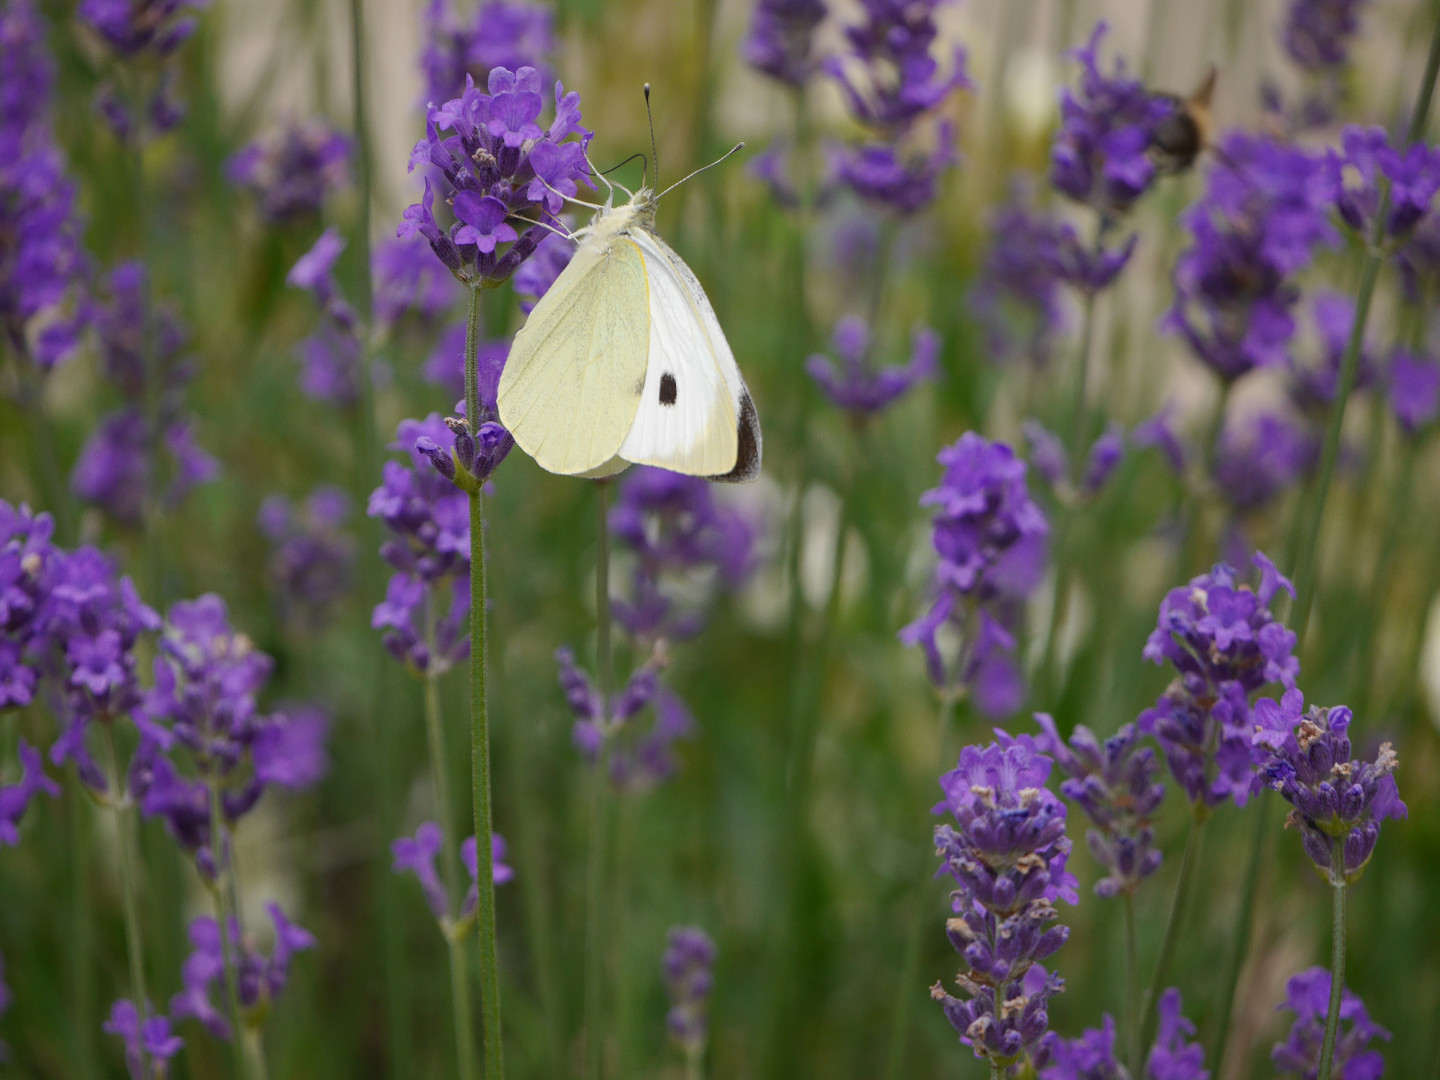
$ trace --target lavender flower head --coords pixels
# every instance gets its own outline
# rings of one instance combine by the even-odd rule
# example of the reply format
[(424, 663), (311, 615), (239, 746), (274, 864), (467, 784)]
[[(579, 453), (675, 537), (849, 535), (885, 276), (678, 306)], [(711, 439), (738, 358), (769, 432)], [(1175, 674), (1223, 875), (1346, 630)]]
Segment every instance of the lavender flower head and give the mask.
[(806, 369), (832, 403), (858, 421), (881, 412), (921, 381), (933, 380), (938, 374), (939, 336), (924, 326), (913, 330), (910, 358), (906, 364), (872, 367), (866, 362), (871, 351), (870, 328), (859, 316), (846, 316), (835, 325), (832, 338), (834, 350), (841, 362), (840, 370), (823, 354), (814, 354), (806, 360)]
[[(1348, 227), (1366, 238), (1404, 238), (1427, 215), (1440, 187), (1440, 150), (1419, 141), (1406, 147), (1393, 147), (1384, 128), (1349, 126), (1341, 134), (1341, 151), (1328, 150), (1324, 171), (1340, 217)], [(1381, 179), (1389, 181), (1387, 211), (1383, 222), (1378, 221), (1381, 200), (1380, 189)]]
[(447, 101), (464, 92), (467, 74), (486, 82), (492, 69), (503, 68), (513, 71), (529, 66), (544, 75), (547, 61), (556, 48), (552, 11), (539, 5), (491, 0), (478, 6), (468, 24), (453, 15), (448, 0), (430, 0), (425, 11), (425, 41), (419, 61), (427, 83), (426, 103)]
[(652, 467), (632, 468), (621, 483), (617, 500), (608, 517), (609, 532), (635, 559), (630, 576), (630, 597), (612, 598), (613, 615), (636, 638), (677, 640), (693, 637), (703, 628), (710, 604), (718, 592), (739, 590), (756, 567), (757, 524), (745, 513), (717, 499), (714, 487), (703, 479)]
[[(1147, 1056), (1142, 1076), (1146, 1080), (1208, 1080), (1210, 1073), (1203, 1068), (1204, 1050), (1198, 1043), (1188, 1042), (1196, 1033), (1195, 1025), (1183, 1016), (1180, 991), (1171, 986), (1161, 996), (1157, 1005), (1159, 1021), (1156, 1040)], [(1051, 1063), (1040, 1071), (1040, 1080), (1128, 1080), (1129, 1073), (1115, 1056), (1115, 1025), (1112, 1016), (1105, 1014), (1100, 1029), (1086, 1029), (1080, 1038), (1066, 1040), (1051, 1032), (1046, 1037), (1046, 1047)]]
[(175, 71), (166, 63), (199, 26), (197, 13), (208, 6), (208, 0), (82, 0), (77, 11), (79, 18), (90, 27), (118, 60), (131, 65), (144, 76), (159, 67), (159, 76), (149, 79), (144, 103), (122, 94), (111, 81), (103, 84), (97, 92), (95, 108), (122, 142), (131, 142), (146, 125), (150, 133), (159, 134), (176, 127), (184, 115), (184, 104), (174, 95)]
[[(1276, 1008), (1294, 1012), (1296, 1016), (1285, 1041), (1274, 1046), (1271, 1056), (1275, 1068), (1283, 1074), (1311, 1079), (1318, 1073), (1332, 984), (1330, 970), (1315, 966), (1292, 977), (1286, 983), (1287, 1000)], [(1369, 1044), (1376, 1038), (1390, 1041), (1391, 1033), (1372, 1021), (1362, 1001), (1347, 986), (1342, 991), (1338, 1032), (1332, 1062), (1332, 1076), (1346, 1080), (1380, 1080), (1384, 1070), (1383, 1058), (1378, 1050), (1370, 1049)]]
[(1440, 411), (1440, 364), (1432, 358), (1397, 349), (1391, 358), (1388, 375), (1389, 400), (1392, 412), (1404, 433), (1411, 438), (1432, 422)]
[(1359, 28), (1359, 15), (1368, 0), (1291, 0), (1282, 27), (1282, 42), (1288, 55), (1303, 70), (1311, 74), (1328, 74), (1346, 65), (1352, 41)]
[(1296, 327), (1290, 312), (1299, 296), (1293, 277), (1311, 263), (1317, 247), (1335, 244), (1340, 238), (1328, 219), (1332, 187), (1324, 178), (1323, 159), (1294, 146), (1261, 136), (1235, 132), (1222, 140), (1202, 198), (1183, 217), (1193, 241), (1177, 260), (1173, 275), (1175, 300), (1161, 326), (1181, 337), (1197, 357), (1225, 380), (1232, 382), (1255, 368), (1282, 364)]
[(81, 225), (75, 212), (75, 184), (65, 177), (65, 160), (54, 143), (49, 111), (55, 82), (54, 66), (45, 44), (44, 27), (31, 3), (17, 0), (0, 11), (0, 84), (5, 90), (0, 114), (0, 238), (0, 326), (10, 347), (44, 371), (72, 354), (85, 320), (84, 307), (76, 303), (85, 269), (80, 240)]
[[(1305, 709), (1302, 692), (1291, 687), (1278, 702), (1264, 697), (1255, 704), (1253, 741), (1260, 775), (1293, 806), (1286, 823), (1299, 830), (1305, 850), (1319, 871), (1334, 884), (1349, 884), (1359, 879), (1374, 850), (1383, 819), (1404, 819), (1408, 810), (1400, 798), (1393, 774), (1399, 761), (1390, 743), (1382, 743), (1374, 762), (1352, 760), (1348, 730), (1353, 714), (1344, 706)], [(1342, 864), (1334, 864), (1338, 848)]]
[[(1039, 507), (1031, 500), (1026, 484), (1026, 465), (1009, 446), (969, 432), (937, 457), (945, 469), (940, 486), (922, 495), (921, 504), (937, 507), (933, 528), (933, 544), (940, 558), (935, 577), (936, 597), (928, 611), (899, 632), (901, 642), (923, 648), (931, 680), (945, 691), (960, 683), (975, 689), (980, 707), (991, 715), (1004, 715), (1018, 708), (1024, 691), (1013, 655), (1016, 645), (1009, 627), (1018, 617), (1019, 601), (1036, 586), (1045, 566), (1048, 525)], [(942, 653), (939, 636), (947, 627), (959, 630), (962, 640), (958, 653), (948, 664)]]
[(1087, 831), (1087, 842), (1093, 856), (1108, 873), (1094, 885), (1096, 894), (1105, 898), (1134, 893), (1144, 879), (1159, 869), (1163, 855), (1155, 846), (1151, 819), (1163, 800), (1164, 786), (1155, 779), (1160, 765), (1151, 748), (1140, 745), (1140, 732), (1134, 724), (1127, 724), (1102, 744), (1086, 726), (1077, 724), (1068, 744), (1061, 740), (1052, 717), (1039, 712), (1034, 716), (1044, 734), (1036, 739), (1036, 745), (1055, 759), (1068, 778), (1061, 783), (1061, 793), (1083, 810), (1094, 826)]
[(1297, 636), (1273, 618), (1268, 605), (1281, 588), (1294, 596), (1293, 586), (1261, 552), (1252, 559), (1262, 575), (1257, 589), (1238, 583), (1236, 572), (1224, 562), (1216, 565), (1210, 573), (1195, 578), (1185, 587), (1171, 590), (1161, 604), (1157, 624), (1143, 651), (1146, 660), (1174, 665), (1178, 675), (1153, 708), (1143, 712), (1137, 722), (1139, 730), (1158, 739), (1173, 775), (1198, 811), (1232, 798), (1242, 806), (1256, 786), (1250, 751), (1251, 717), (1248, 694), (1271, 682), (1292, 688), (1299, 673), (1299, 661), (1293, 654)]
[(1103, 489), (1124, 458), (1125, 446), (1124, 431), (1114, 424), (1093, 442), (1086, 454), (1084, 470), (1078, 484), (1072, 481), (1070, 463), (1063, 442), (1037, 421), (1027, 420), (1022, 423), (1022, 430), (1029, 445), (1030, 464), (1063, 501), (1072, 502), (1083, 497), (1093, 497)]
[(267, 572), (275, 597), (287, 619), (309, 630), (325, 625), (339, 600), (351, 586), (356, 543), (342, 528), (352, 513), (349, 498), (338, 488), (323, 486), (315, 488), (299, 507), (282, 495), (267, 496), (259, 510), (258, 525), (272, 545)]
[(8, 785), (0, 784), (0, 846), (16, 846), (19, 841), (18, 826), (32, 800), (42, 793), (54, 797), (60, 797), (60, 786), (45, 774), (41, 752), (22, 737), (18, 741), (18, 754), (22, 771), (18, 782)]
[(350, 139), (319, 120), (290, 123), (240, 150), (227, 161), (226, 174), (231, 184), (248, 189), (256, 197), (262, 217), (272, 225), (318, 214), (327, 195), (345, 185), (350, 179), (349, 168), (354, 149)]
[[(1316, 290), (1309, 305), (1319, 363), (1303, 363), (1292, 350), (1287, 360), (1291, 376), (1289, 391), (1291, 398), (1302, 412), (1321, 421), (1327, 417), (1338, 390), (1343, 359), (1354, 326), (1355, 304), (1353, 297), (1326, 290)], [(1352, 390), (1363, 390), (1377, 379), (1377, 364), (1372, 349), (1362, 341)]]
[(1123, 215), (1152, 185), (1159, 173), (1151, 149), (1156, 129), (1173, 115), (1178, 106), (1171, 98), (1150, 93), (1140, 81), (1126, 76), (1123, 60), (1117, 60), (1114, 73), (1108, 77), (1099, 70), (1098, 52), (1109, 25), (1098, 22), (1086, 47), (1071, 50), (1069, 55), (1081, 63), (1081, 78), (1078, 92), (1065, 87), (1061, 96), (1061, 123), (1052, 146), (1050, 178), (1056, 190), (1107, 215)]
[(990, 223), (991, 242), (967, 301), (986, 333), (986, 342), (992, 361), (1001, 362), (1018, 359), (1037, 369), (1047, 366), (1056, 336), (1066, 325), (1061, 285), (1054, 256), (1058, 223), (1052, 216), (1038, 209), (1032, 183), (1015, 183), (1006, 202), (993, 212)]
[(0, 710), (28, 705), (34, 696), (47, 646), (43, 610), (49, 592), (52, 563), (61, 556), (51, 542), (54, 529), (54, 518), (46, 512), (35, 516), (24, 503), (17, 508), (0, 498)]
[(310, 292), (321, 310), (324, 320), (316, 333), (301, 341), (297, 348), (297, 357), (301, 365), (300, 387), (309, 398), (352, 409), (359, 403), (361, 390), (360, 381), (365, 352), (359, 318), (341, 294), (333, 273), (334, 265), (346, 243), (332, 226), (323, 232), (309, 251), (298, 260), (287, 275), (287, 284)]
[(124, 1044), (127, 1070), (132, 1080), (164, 1080), (168, 1073), (168, 1062), (184, 1047), (184, 1039), (172, 1034), (170, 1020), (154, 1011), (153, 1007), (147, 1009), (147, 1018), (142, 1021), (139, 1008), (131, 1000), (123, 999), (113, 1003), (109, 1016), (102, 1026), (104, 1033), (120, 1036)]
[(827, 10), (823, 0), (757, 0), (749, 33), (743, 44), (743, 57), (753, 68), (790, 87), (801, 87), (819, 66), (813, 54), (815, 32), (826, 17)]
[(410, 157), (410, 171), (420, 167), (438, 170), (441, 201), (452, 209), (455, 221), (443, 228), (434, 217), (435, 184), (427, 177), (422, 201), (406, 209), (397, 236), (423, 235), (441, 262), (459, 279), (471, 285), (507, 279), (534, 250), (548, 229), (531, 227), (521, 235), (512, 222), (525, 226), (533, 220), (554, 228), (566, 196), (575, 196), (581, 183), (589, 186), (591, 172), (585, 153), (591, 134), (580, 125), (579, 95), (555, 84), (555, 116), (547, 130), (537, 123), (543, 106), (540, 74), (534, 67), (495, 68), (488, 75), (488, 93), (479, 92), (468, 74), (462, 95), (428, 110), (426, 138), (417, 143)]
[(957, 768), (940, 778), (944, 797), (934, 812), (950, 811), (957, 825), (940, 824), (935, 830), (936, 851), (957, 886), (951, 897), (955, 916), (947, 921), (946, 934), (967, 965), (956, 979), (964, 998), (953, 997), (937, 982), (931, 989), (932, 998), (941, 1002), (948, 1020), (977, 1056), (1004, 1070), (1028, 1057), (1036, 1067), (1044, 1066), (1048, 999), (1063, 989), (1063, 980), (1038, 965), (1065, 944), (1069, 929), (1057, 923), (1056, 900), (1077, 903), (1076, 878), (1065, 869), (1071, 846), (1065, 835), (1066, 806), (1045, 787), (1052, 763), (1029, 736), (1014, 738), (997, 729), (997, 743), (963, 748)]
[(411, 311), (422, 319), (433, 319), (443, 314), (455, 301), (457, 294), (453, 280), (435, 260), (424, 238), (412, 237), (406, 239), (394, 238), (384, 240), (376, 246), (372, 256), (372, 276), (375, 320), (380, 327), (391, 327)]
[[(460, 854), (472, 883), (458, 913), (453, 913), (447, 891), (435, 865), (443, 845), (442, 831), (437, 823), (427, 821), (421, 824), (413, 837), (401, 837), (392, 842), (393, 872), (414, 874), (423, 891), (427, 905), (447, 936), (457, 938), (466, 933), (478, 903), (478, 887), (474, 884), (478, 874), (476, 837), (468, 837), (461, 845)], [(496, 832), (492, 837), (492, 875), (495, 885), (502, 885), (514, 879), (514, 871), (504, 860), (507, 848), (505, 838)]]
[(689, 1057), (703, 1054), (709, 1033), (709, 1000), (713, 985), (713, 970), (716, 958), (716, 948), (711, 938), (703, 930), (693, 927), (672, 927), (667, 934), (667, 946), (663, 959), (666, 988), (671, 1007), (667, 1015), (667, 1026), (671, 1036)]
[(1320, 442), (1317, 432), (1280, 413), (1262, 412), (1238, 419), (1223, 428), (1215, 450), (1211, 473), (1220, 494), (1238, 512), (1259, 510), (1310, 475), (1319, 460)]

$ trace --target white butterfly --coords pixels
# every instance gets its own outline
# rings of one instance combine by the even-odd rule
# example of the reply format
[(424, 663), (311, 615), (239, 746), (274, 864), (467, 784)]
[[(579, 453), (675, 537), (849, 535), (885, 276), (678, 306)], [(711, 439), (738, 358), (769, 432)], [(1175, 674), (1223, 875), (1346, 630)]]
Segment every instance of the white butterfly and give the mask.
[(521, 447), (545, 469), (558, 474), (600, 477), (618, 472), (633, 462), (728, 482), (752, 481), (761, 469), (761, 433), (754, 405), (710, 302), (691, 269), (653, 231), (658, 196), (644, 186), (623, 206), (600, 206), (591, 224), (573, 234), (581, 242), (573, 258), (533, 309), (513, 344), (497, 390), (500, 420)]

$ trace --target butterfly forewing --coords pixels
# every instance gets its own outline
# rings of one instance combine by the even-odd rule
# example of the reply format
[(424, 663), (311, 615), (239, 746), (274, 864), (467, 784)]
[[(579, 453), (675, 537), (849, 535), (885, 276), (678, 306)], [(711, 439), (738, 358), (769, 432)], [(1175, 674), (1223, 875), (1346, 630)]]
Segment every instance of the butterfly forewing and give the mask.
[(548, 471), (570, 475), (591, 472), (614, 458), (633, 425), (645, 381), (651, 331), (644, 255), (634, 241), (622, 235), (582, 244), (567, 267), (535, 307), (515, 339), (499, 385), (498, 404), (501, 421), (521, 447)]

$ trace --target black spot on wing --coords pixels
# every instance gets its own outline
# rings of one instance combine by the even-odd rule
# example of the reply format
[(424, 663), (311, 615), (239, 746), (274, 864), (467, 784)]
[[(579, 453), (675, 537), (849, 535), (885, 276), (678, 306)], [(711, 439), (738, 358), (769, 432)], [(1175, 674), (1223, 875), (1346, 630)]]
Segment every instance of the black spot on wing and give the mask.
[(662, 406), (674, 406), (677, 399), (677, 384), (673, 373), (666, 372), (661, 375), (658, 400)]
[(643, 373), (640, 378), (635, 382), (632, 388), (632, 395), (638, 397), (643, 394), (644, 382)]
[(760, 474), (762, 455), (762, 439), (758, 416), (749, 393), (743, 390), (737, 429), (738, 444), (736, 463), (729, 472), (708, 478), (720, 482), (735, 483), (751, 481)]

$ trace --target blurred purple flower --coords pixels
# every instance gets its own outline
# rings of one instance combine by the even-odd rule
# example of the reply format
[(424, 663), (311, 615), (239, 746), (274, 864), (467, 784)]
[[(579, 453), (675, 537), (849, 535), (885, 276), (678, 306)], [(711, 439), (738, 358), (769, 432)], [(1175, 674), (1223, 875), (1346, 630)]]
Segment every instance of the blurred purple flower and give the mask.
[[(456, 222), (444, 230), (433, 216), (434, 186), (427, 178), (423, 200), (407, 209), (396, 234), (401, 237), (423, 234), (442, 263), (459, 278), (472, 284), (507, 279), (532, 252), (549, 229), (531, 227), (518, 237), (513, 226), (535, 213), (538, 222), (555, 228), (563, 201), (555, 192), (575, 193), (580, 185), (590, 186), (590, 170), (584, 154), (591, 133), (580, 125), (579, 96), (555, 84), (555, 120), (544, 130), (537, 123), (542, 107), (541, 76), (534, 67), (494, 68), (488, 74), (488, 94), (479, 92), (468, 74), (462, 95), (428, 111), (426, 138), (417, 143), (409, 159), (412, 172), (418, 166), (438, 170), (443, 203), (455, 208)], [(514, 240), (502, 255), (496, 245)]]
[(1440, 364), (1430, 358), (1398, 348), (1391, 358), (1388, 376), (1389, 397), (1391, 408), (1402, 429), (1408, 435), (1413, 436), (1432, 421), (1440, 410)]
[(906, 215), (915, 213), (932, 203), (938, 194), (938, 180), (945, 170), (958, 161), (953, 125), (942, 121), (937, 127), (937, 135), (933, 149), (905, 151), (885, 142), (871, 141), (855, 147), (836, 148), (832, 165), (837, 181), (851, 189), (863, 199)]
[(332, 129), (322, 120), (289, 123), (235, 153), (226, 164), (227, 179), (234, 185), (248, 189), (258, 200), (261, 215), (271, 224), (319, 214), (326, 196), (348, 184), (354, 147), (350, 138)]
[(986, 342), (993, 361), (1001, 362), (1018, 357), (1037, 369), (1047, 365), (1055, 337), (1066, 324), (1054, 253), (1059, 224), (1053, 217), (1036, 209), (1033, 183), (1013, 183), (1008, 200), (992, 212), (990, 224), (991, 243), (967, 299), (986, 334)]
[(913, 332), (910, 357), (907, 364), (871, 367), (867, 362), (871, 350), (870, 331), (864, 320), (857, 316), (846, 316), (836, 323), (831, 342), (842, 366), (840, 370), (823, 354), (814, 354), (806, 360), (806, 369), (832, 403), (857, 419), (880, 413), (920, 381), (935, 379), (938, 374), (939, 337), (932, 329), (918, 326)]
[[(54, 143), (50, 114), (56, 72), (45, 42), (45, 28), (31, 2), (17, 0), (0, 11), (0, 83), (5, 97), (0, 112), (0, 237), (0, 324), (8, 343), (27, 361), (45, 371), (67, 358), (75, 348), (87, 315), (80, 301), (86, 259), (80, 244), (81, 224), (74, 210), (76, 188), (65, 175), (65, 160)], [(32, 322), (43, 312), (47, 318)]]
[(670, 1006), (667, 1016), (667, 1026), (671, 1036), (689, 1056), (702, 1055), (709, 1034), (709, 1001), (713, 986), (713, 971), (717, 953), (713, 940), (700, 928), (677, 926), (667, 932), (667, 944), (662, 963), (666, 988)]
[(11, 785), (0, 785), (0, 846), (16, 846), (19, 841), (18, 826), (31, 800), (41, 794), (60, 797), (60, 786), (45, 774), (42, 756), (39, 750), (29, 745), (23, 737), (18, 738), (18, 752), (22, 773), (18, 782)]
[(1126, 76), (1124, 61), (1117, 59), (1114, 74), (1107, 76), (1100, 72), (1098, 52), (1109, 25), (1098, 21), (1087, 45), (1069, 52), (1082, 68), (1078, 93), (1067, 87), (1061, 93), (1061, 121), (1051, 149), (1050, 179), (1055, 188), (1076, 201), (1091, 206), (1104, 214), (1123, 214), (1150, 188), (1159, 173), (1150, 152), (1156, 127), (1172, 116), (1178, 106), (1167, 96), (1151, 94), (1140, 81)]
[(64, 555), (51, 544), (55, 524), (50, 514), (34, 515), (24, 503), (17, 508), (0, 498), (0, 711), (31, 703), (49, 647), (43, 613), (48, 599), (53, 563)]
[[(1320, 872), (1335, 885), (1357, 881), (1373, 853), (1383, 819), (1403, 819), (1407, 813), (1393, 775), (1399, 762), (1389, 742), (1381, 744), (1375, 762), (1352, 761), (1348, 730), (1353, 714), (1344, 706), (1304, 709), (1303, 694), (1291, 687), (1278, 702), (1264, 697), (1255, 703), (1253, 744), (1261, 777), (1293, 807), (1286, 824), (1299, 830), (1307, 854)], [(1335, 867), (1333, 845), (1341, 844), (1342, 866)]]
[(1052, 756), (1069, 778), (1061, 783), (1061, 793), (1083, 810), (1094, 827), (1087, 831), (1087, 842), (1093, 856), (1108, 873), (1094, 885), (1097, 895), (1108, 897), (1134, 893), (1143, 879), (1158, 870), (1163, 855), (1154, 845), (1154, 831), (1150, 820), (1163, 801), (1164, 786), (1155, 779), (1160, 766), (1151, 748), (1139, 746), (1140, 732), (1134, 724), (1126, 724), (1102, 743), (1085, 725), (1077, 725), (1066, 746), (1049, 714), (1037, 713), (1034, 717), (1044, 733), (1035, 740), (1038, 748)]
[(1173, 425), (1174, 403), (1168, 402), (1158, 412), (1135, 427), (1130, 434), (1131, 442), (1137, 447), (1158, 449), (1165, 458), (1171, 469), (1178, 475), (1183, 475), (1189, 455)]
[(425, 39), (419, 62), (426, 79), (426, 103), (444, 102), (463, 94), (468, 74), (485, 83), (494, 67), (513, 71), (529, 66), (544, 75), (547, 63), (556, 48), (551, 10), (529, 3), (499, 2), (495, 0), (479, 4), (467, 25), (452, 13), (448, 0), (430, 0), (425, 10)]
[[(937, 458), (946, 469), (939, 487), (922, 495), (921, 505), (937, 506), (933, 527), (933, 544), (940, 558), (935, 577), (936, 598), (927, 612), (898, 632), (905, 645), (919, 645), (925, 653), (930, 679), (941, 689), (953, 688), (956, 682), (976, 686), (978, 675), (986, 676), (980, 700), (995, 707), (1012, 702), (1019, 675), (1013, 656), (1015, 641), (1008, 628), (1018, 616), (1019, 603), (1039, 582), (1047, 556), (1048, 525), (1040, 508), (1031, 499), (1025, 482), (1026, 465), (1009, 446), (969, 432)], [(942, 655), (937, 636), (949, 624), (961, 633), (960, 653), (949, 663)], [(1012, 710), (996, 708), (995, 716)]]
[[(228, 923), (231, 962), (235, 969), (237, 1003), (247, 1024), (268, 1013), (281, 996), (288, 980), (291, 960), (296, 953), (318, 947), (318, 942), (310, 932), (290, 921), (278, 904), (271, 902), (264, 905), (274, 927), (274, 943), (268, 956), (261, 952), (249, 934), (244, 934), (234, 917)], [(192, 920), (187, 931), (194, 950), (182, 966), (184, 989), (170, 1001), (173, 1019), (196, 1019), (213, 1037), (227, 1042), (234, 1036), (230, 1024), (212, 1003), (212, 992), (224, 994), (225, 955), (218, 921), (207, 916)]]
[(119, 1036), (124, 1043), (127, 1068), (132, 1080), (162, 1080), (168, 1070), (168, 1061), (184, 1047), (184, 1040), (172, 1033), (169, 1019), (149, 1009), (147, 1018), (142, 1022), (140, 1012), (135, 1003), (127, 999), (114, 1002), (108, 1018), (101, 1026), (105, 1033)]
[[(1290, 978), (1286, 983), (1287, 1000), (1276, 1009), (1294, 1011), (1296, 1017), (1285, 1041), (1274, 1046), (1271, 1056), (1275, 1068), (1284, 1074), (1307, 1078), (1315, 1076), (1318, 1071), (1332, 985), (1331, 971), (1321, 967), (1313, 967)], [(1371, 1020), (1363, 1003), (1348, 987), (1342, 987), (1339, 1026), (1332, 1063), (1332, 1075), (1347, 1080), (1380, 1080), (1385, 1069), (1380, 1052), (1367, 1048), (1376, 1037), (1388, 1041), (1392, 1034)]]
[(351, 512), (349, 498), (339, 488), (324, 486), (316, 487), (298, 508), (284, 495), (271, 495), (262, 502), (257, 524), (272, 545), (267, 571), (273, 594), (287, 620), (308, 631), (324, 626), (338, 601), (351, 588), (355, 549), (354, 539), (342, 530)]
[(1336, 244), (1338, 235), (1326, 216), (1333, 188), (1324, 178), (1323, 160), (1299, 148), (1262, 136), (1234, 132), (1221, 141), (1215, 165), (1208, 173), (1205, 194), (1183, 217), (1194, 241), (1177, 260), (1173, 276), (1175, 299), (1161, 327), (1182, 337), (1194, 353), (1221, 378), (1232, 382), (1254, 368), (1282, 364), (1296, 326), (1290, 312), (1299, 295), (1292, 278), (1310, 263), (1318, 246)]
[(1261, 576), (1258, 588), (1238, 584), (1236, 571), (1222, 562), (1181, 588), (1172, 589), (1161, 603), (1157, 624), (1143, 651), (1145, 660), (1173, 665), (1178, 675), (1153, 707), (1142, 713), (1137, 722), (1139, 730), (1158, 739), (1173, 775), (1193, 804), (1212, 806), (1231, 798), (1242, 806), (1257, 787), (1250, 748), (1252, 725), (1248, 694), (1272, 682), (1292, 689), (1299, 672), (1295, 633), (1273, 618), (1269, 605), (1280, 589), (1294, 595), (1294, 587), (1261, 552), (1252, 559)]
[[(1172, 986), (1161, 995), (1157, 1007), (1159, 1019), (1157, 1037), (1147, 1056), (1142, 1080), (1208, 1080), (1210, 1073), (1203, 1068), (1204, 1050), (1199, 1044), (1186, 1041), (1195, 1036), (1195, 1026), (1182, 1015), (1180, 991)], [(1040, 1080), (1127, 1080), (1128, 1072), (1115, 1056), (1115, 1027), (1113, 1018), (1105, 1013), (1101, 1029), (1087, 1029), (1080, 1038), (1066, 1040), (1053, 1033), (1046, 1035), (1046, 1048), (1052, 1063), (1040, 1071)]]
[(957, 825), (939, 824), (933, 836), (943, 869), (959, 886), (950, 895), (955, 916), (946, 922), (947, 936), (966, 964), (956, 981), (965, 998), (952, 997), (937, 981), (930, 996), (941, 1003), (948, 1020), (975, 1055), (1003, 1070), (1029, 1056), (1036, 1067), (1045, 1065), (1044, 1037), (1048, 1024), (1047, 1001), (1063, 989), (1063, 980), (1038, 966), (1065, 943), (1070, 928), (1051, 924), (1058, 917), (1055, 902), (1078, 903), (1077, 880), (1065, 868), (1071, 845), (1065, 835), (1066, 806), (1044, 786), (1052, 764), (1029, 736), (1012, 737), (997, 729), (997, 742), (963, 747), (957, 768), (940, 778), (944, 797), (934, 812), (951, 812)]
[(173, 64), (167, 64), (177, 49), (194, 34), (200, 24), (197, 13), (207, 7), (209, 0), (82, 0), (76, 12), (122, 64), (128, 63), (150, 74), (147, 100), (138, 103), (118, 89), (115, 81), (107, 80), (95, 91), (94, 110), (105, 119), (118, 139), (124, 144), (173, 129), (183, 119), (185, 108), (175, 92), (176, 75)]
[(409, 311), (424, 319), (436, 319), (451, 307), (458, 295), (454, 282), (435, 259), (423, 239), (413, 237), (406, 239), (391, 238), (378, 244), (372, 257), (375, 320), (382, 326), (394, 325)]
[(759, 71), (789, 86), (801, 87), (819, 66), (813, 54), (815, 32), (828, 14), (823, 0), (758, 0), (742, 50), (745, 60)]
[(1262, 507), (1311, 473), (1318, 461), (1320, 447), (1318, 434), (1277, 414), (1260, 413), (1226, 426), (1220, 435), (1213, 464), (1214, 481), (1222, 497), (1238, 511), (1250, 511)]
[[(1314, 293), (1310, 301), (1310, 316), (1316, 332), (1319, 355), (1319, 364), (1303, 364), (1292, 350), (1286, 358), (1291, 376), (1290, 395), (1302, 412), (1322, 420), (1327, 417), (1338, 389), (1343, 358), (1354, 326), (1355, 300), (1348, 295), (1322, 290)], [(1376, 380), (1376, 362), (1372, 351), (1362, 342), (1353, 390), (1362, 390)]]
[[(443, 846), (442, 832), (438, 824), (428, 821), (421, 824), (413, 837), (401, 837), (391, 844), (393, 860), (392, 869), (395, 873), (413, 873), (420, 885), (432, 914), (445, 927), (452, 922), (465, 919), (472, 915), (477, 902), (477, 892), (473, 884), (458, 916), (452, 914), (444, 885), (436, 868), (436, 860)], [(503, 862), (507, 844), (500, 834), (492, 834), (492, 871), (495, 884), (503, 884), (513, 879), (513, 869)], [(473, 883), (478, 873), (475, 837), (471, 836), (462, 843), (460, 854)]]
[(1381, 199), (1379, 188), (1382, 178), (1389, 181), (1388, 209), (1383, 228), (1384, 235), (1392, 238), (1405, 236), (1426, 216), (1440, 187), (1440, 149), (1418, 142), (1405, 147), (1393, 147), (1386, 131), (1380, 127), (1348, 126), (1341, 134), (1341, 152), (1330, 148), (1325, 159), (1325, 177), (1340, 216), (1347, 226), (1369, 240), (1374, 232)]
[(1325, 74), (1346, 65), (1352, 40), (1359, 29), (1359, 15), (1368, 0), (1290, 0), (1282, 26), (1281, 39), (1287, 53), (1298, 67), (1310, 74)]
[(515, 273), (512, 280), (516, 294), (522, 298), (520, 307), (527, 315), (568, 264), (575, 251), (575, 244), (566, 237), (547, 232), (539, 242), (533, 254)]

